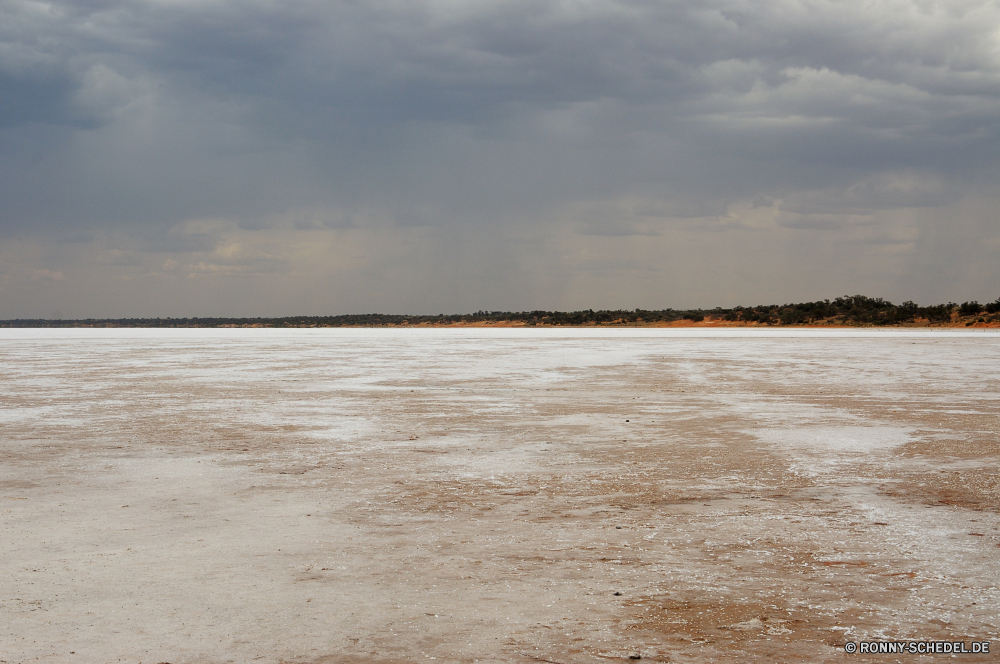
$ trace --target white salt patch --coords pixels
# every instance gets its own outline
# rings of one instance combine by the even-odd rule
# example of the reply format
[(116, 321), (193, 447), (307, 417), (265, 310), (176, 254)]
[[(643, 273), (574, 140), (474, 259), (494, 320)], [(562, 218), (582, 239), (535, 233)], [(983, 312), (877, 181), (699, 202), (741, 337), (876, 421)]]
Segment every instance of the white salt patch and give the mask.
[(764, 429), (754, 430), (750, 433), (766, 443), (778, 446), (790, 451), (849, 453), (869, 453), (889, 450), (909, 442), (911, 438), (908, 429), (893, 427), (865, 426), (849, 426), (847, 427), (797, 427), (793, 429)]

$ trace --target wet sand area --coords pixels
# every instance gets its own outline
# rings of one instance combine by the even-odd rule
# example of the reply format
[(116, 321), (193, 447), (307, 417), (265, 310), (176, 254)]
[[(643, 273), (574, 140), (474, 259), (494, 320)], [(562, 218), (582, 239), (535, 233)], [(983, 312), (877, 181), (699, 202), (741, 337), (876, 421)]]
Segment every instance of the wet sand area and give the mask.
[[(0, 662), (266, 663), (515, 662), (884, 662), (1000, 660), (1000, 333), (993, 331), (839, 330), (471, 329), (405, 330), (0, 330)], [(846, 654), (844, 644), (883, 640), (993, 641), (990, 655)]]

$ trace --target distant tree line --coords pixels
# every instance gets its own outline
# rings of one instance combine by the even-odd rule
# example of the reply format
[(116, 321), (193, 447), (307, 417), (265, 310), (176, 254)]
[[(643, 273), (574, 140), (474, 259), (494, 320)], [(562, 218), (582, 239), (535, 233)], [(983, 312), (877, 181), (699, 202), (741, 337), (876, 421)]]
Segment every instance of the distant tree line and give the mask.
[(711, 321), (740, 324), (776, 326), (816, 325), (883, 326), (925, 324), (967, 324), (1000, 322), (1000, 299), (984, 305), (976, 301), (942, 304), (922, 307), (911, 301), (896, 304), (881, 298), (854, 295), (828, 300), (791, 304), (725, 308), (682, 310), (589, 310), (566, 312), (537, 310), (525, 312), (478, 311), (470, 314), (430, 315), (359, 314), (330, 316), (300, 316), (273, 318), (149, 318), (68, 320), (24, 319), (0, 321), (0, 327), (132, 327), (155, 328), (204, 327), (258, 327), (281, 328), (319, 327), (377, 327), (432, 326), (466, 324), (480, 324), (543, 326), (611, 326), (650, 325), (688, 321), (694, 322)]

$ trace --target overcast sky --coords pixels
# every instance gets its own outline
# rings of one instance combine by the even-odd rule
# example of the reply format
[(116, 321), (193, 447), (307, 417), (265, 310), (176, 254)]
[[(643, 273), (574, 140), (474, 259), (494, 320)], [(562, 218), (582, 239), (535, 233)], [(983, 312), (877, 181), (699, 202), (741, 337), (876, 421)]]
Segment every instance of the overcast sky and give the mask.
[(705, 2), (412, 0), (394, 1), (79, 0), (72, 3), (0, 0), (0, 318), (416, 313), (538, 309), (706, 307), (813, 300), (857, 293), (928, 303), (1000, 297), (1000, 4), (996, 1), (709, 0)]

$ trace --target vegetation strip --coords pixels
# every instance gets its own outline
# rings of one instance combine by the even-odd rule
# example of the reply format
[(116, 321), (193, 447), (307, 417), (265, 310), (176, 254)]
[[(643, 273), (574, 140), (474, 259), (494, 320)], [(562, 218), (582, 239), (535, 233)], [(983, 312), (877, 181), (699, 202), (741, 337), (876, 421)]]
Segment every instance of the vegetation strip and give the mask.
[(0, 327), (287, 327), (388, 327), (433, 326), (626, 326), (640, 325), (655, 326), (678, 324), (771, 326), (1000, 326), (1000, 299), (985, 305), (973, 300), (958, 304), (952, 302), (924, 307), (910, 301), (898, 305), (884, 299), (855, 295), (806, 303), (744, 307), (682, 310), (589, 310), (570, 312), (546, 311), (515, 312), (481, 311), (472, 314), (434, 315), (356, 314), (331, 316), (299, 316), (268, 318), (148, 318), (60, 320), (46, 319), (21, 319), (0, 321)]

